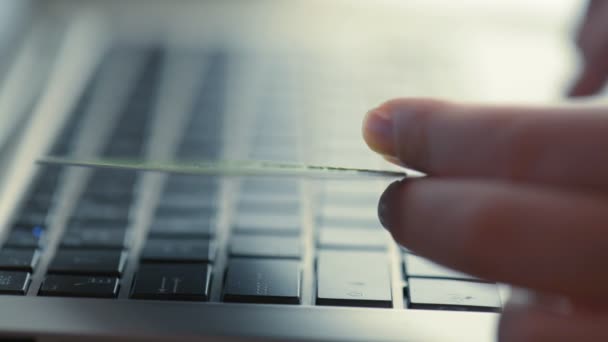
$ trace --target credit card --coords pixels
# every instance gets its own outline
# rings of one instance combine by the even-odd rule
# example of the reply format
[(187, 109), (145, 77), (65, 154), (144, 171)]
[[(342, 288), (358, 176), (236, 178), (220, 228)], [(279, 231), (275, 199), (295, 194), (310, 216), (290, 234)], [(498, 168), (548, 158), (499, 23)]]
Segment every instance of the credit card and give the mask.
[(372, 177), (381, 178), (406, 178), (406, 172), (377, 169), (357, 168), (325, 165), (316, 165), (269, 161), (253, 160), (218, 160), (163, 162), (140, 160), (116, 159), (82, 159), (54, 156), (45, 156), (37, 160), (38, 164), (73, 166), (78, 167), (118, 169), (140, 171), (144, 171), (207, 176), (249, 176), (282, 177), (329, 178), (335, 179)]

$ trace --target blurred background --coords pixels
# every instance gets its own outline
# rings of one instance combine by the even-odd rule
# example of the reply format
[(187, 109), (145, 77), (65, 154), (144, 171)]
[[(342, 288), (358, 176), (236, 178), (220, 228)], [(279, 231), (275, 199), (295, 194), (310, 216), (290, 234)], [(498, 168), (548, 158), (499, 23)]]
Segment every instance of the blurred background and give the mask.
[[(252, 65), (273, 64), (272, 57), (293, 67), (293, 92), (300, 94), (301, 105), (297, 109), (314, 123), (319, 119), (326, 126), (336, 126), (340, 134), (349, 133), (358, 140), (360, 119), (367, 109), (391, 97), (404, 96), (431, 96), (487, 102), (559, 102), (578, 65), (571, 38), (586, 1), (466, 0), (456, 2), (447, 0), (221, 1), (45, 1), (1, 0), (0, 5), (0, 121), (0, 148), (15, 140), (26, 118), (47, 106), (43, 101), (58, 102), (57, 93), (66, 96), (71, 90), (95, 63), (95, 49), (125, 41), (161, 41), (168, 46), (227, 47), (252, 64), (242, 68), (241, 79), (251, 78)], [(57, 70), (67, 59), (71, 59), (63, 72)], [(65, 83), (66, 89), (58, 90), (58, 80)], [(276, 94), (286, 90), (279, 85)]]

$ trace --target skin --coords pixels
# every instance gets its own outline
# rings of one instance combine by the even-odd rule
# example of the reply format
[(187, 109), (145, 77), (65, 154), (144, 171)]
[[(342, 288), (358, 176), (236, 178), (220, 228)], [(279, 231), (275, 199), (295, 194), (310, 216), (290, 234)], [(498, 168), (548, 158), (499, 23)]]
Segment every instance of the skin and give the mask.
[[(452, 103), (431, 99), (395, 99), (387, 102), (369, 112), (363, 126), (364, 138), (370, 147), (391, 162), (426, 172), (430, 177), (403, 180), (390, 185), (382, 196), (379, 205), (380, 220), (398, 242), (416, 253), (449, 267), (487, 279), (510, 284), (526, 290), (526, 299), (514, 298), (506, 307), (502, 315), (498, 335), (499, 341), (608, 341), (608, 107), (507, 107)], [(591, 1), (577, 41), (585, 65), (570, 93), (573, 96), (591, 95), (601, 89), (608, 77), (608, 1)]]

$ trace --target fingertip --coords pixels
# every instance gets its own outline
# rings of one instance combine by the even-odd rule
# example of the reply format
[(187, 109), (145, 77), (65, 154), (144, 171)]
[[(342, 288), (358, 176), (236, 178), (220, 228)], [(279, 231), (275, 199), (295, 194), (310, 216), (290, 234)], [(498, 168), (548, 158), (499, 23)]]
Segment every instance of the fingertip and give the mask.
[(404, 179), (391, 183), (383, 193), (380, 198), (378, 206), (378, 216), (381, 223), (384, 228), (390, 231), (399, 225), (399, 209), (401, 206), (401, 194), (405, 185), (406, 180)]
[(374, 151), (380, 154), (390, 156), (394, 154), (393, 137), (393, 122), (390, 113), (385, 111), (382, 107), (378, 107), (369, 111), (366, 115), (363, 124), (362, 131), (363, 137), (368, 146)]
[[(408, 132), (403, 131), (408, 127), (402, 127), (404, 123), (409, 122), (407, 117), (414, 116), (423, 115), (437, 111), (447, 105), (447, 102), (428, 98), (400, 98), (390, 100), (371, 110), (367, 113), (363, 122), (362, 133), (364, 139), (370, 148), (376, 152), (395, 159), (389, 161), (394, 162), (399, 159), (397, 155), (402, 146), (398, 146), (402, 143), (401, 135)], [(400, 161), (397, 165), (403, 165)]]

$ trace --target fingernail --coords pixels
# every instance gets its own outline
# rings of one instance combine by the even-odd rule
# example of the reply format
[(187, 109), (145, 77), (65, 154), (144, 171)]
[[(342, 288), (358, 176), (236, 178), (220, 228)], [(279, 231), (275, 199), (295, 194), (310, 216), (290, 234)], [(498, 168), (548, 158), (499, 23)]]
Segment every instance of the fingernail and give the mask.
[(393, 122), (390, 114), (384, 110), (376, 108), (368, 112), (365, 118), (363, 126), (363, 135), (365, 140), (371, 149), (383, 155), (394, 155), (393, 136)]
[(383, 227), (389, 230), (397, 224), (398, 220), (399, 210), (398, 212), (400, 194), (401, 188), (404, 183), (404, 179), (400, 181), (396, 181), (390, 184), (381, 196), (379, 201), (378, 208), (378, 216), (381, 223)]
[(401, 161), (401, 160), (395, 157), (386, 155), (381, 156), (387, 161), (398, 166), (405, 167), (405, 166)]

